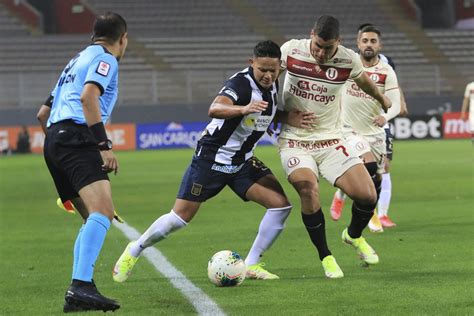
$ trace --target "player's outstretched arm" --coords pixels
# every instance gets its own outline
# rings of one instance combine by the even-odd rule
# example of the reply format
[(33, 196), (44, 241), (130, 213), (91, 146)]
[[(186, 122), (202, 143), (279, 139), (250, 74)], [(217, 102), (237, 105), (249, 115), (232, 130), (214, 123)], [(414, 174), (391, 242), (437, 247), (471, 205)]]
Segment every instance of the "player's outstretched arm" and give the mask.
[(381, 105), (384, 112), (387, 112), (388, 110), (391, 106), (392, 105), (390, 100), (378, 90), (376, 86), (373, 81), (369, 78), (365, 72), (363, 72), (362, 75), (355, 79), (354, 80), (356, 83), (363, 91), (371, 96), (378, 101)]

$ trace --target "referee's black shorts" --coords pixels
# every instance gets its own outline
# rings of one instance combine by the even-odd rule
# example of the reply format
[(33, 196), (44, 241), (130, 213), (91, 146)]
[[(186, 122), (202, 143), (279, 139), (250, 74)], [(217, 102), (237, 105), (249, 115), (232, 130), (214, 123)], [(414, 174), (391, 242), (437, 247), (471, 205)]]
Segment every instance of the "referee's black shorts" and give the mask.
[(109, 180), (107, 173), (102, 170), (102, 159), (97, 145), (94, 138), (89, 129), (86, 125), (80, 125), (75, 123), (71, 120), (66, 120), (53, 124), (48, 128), (45, 140), (44, 149), (44, 156), (46, 163), (54, 181), (57, 191), (62, 201), (70, 200), (79, 196), (79, 190), (92, 183), (101, 180)]

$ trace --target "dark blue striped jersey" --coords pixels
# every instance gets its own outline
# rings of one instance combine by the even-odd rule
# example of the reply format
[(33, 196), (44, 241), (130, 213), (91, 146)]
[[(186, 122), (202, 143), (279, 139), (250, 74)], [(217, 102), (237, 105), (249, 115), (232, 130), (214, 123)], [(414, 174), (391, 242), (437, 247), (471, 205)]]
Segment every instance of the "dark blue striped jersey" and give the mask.
[(64, 69), (51, 94), (52, 100), (52, 105), (51, 114), (47, 124), (49, 126), (60, 121), (71, 119), (78, 124), (86, 124), (86, 120), (84, 116), (82, 104), (80, 98), (85, 84), (90, 83), (97, 85), (101, 92), (99, 99), (101, 116), (103, 123), (107, 121), (114, 107), (118, 94), (118, 62), (116, 58), (101, 45), (94, 44), (89, 46), (75, 56), (67, 65)]
[(202, 137), (198, 143), (196, 151), (197, 156), (204, 159), (212, 160), (218, 163), (229, 165), (237, 165), (241, 164), (252, 157), (254, 149), (257, 143), (264, 134), (272, 121), (276, 113), (277, 107), (278, 81), (274, 83), (271, 88), (267, 89), (262, 88), (256, 81), (254, 77), (252, 68), (248, 67), (229, 78), (217, 95), (229, 97), (235, 105), (246, 106), (252, 101), (264, 101), (268, 102), (268, 108), (263, 112), (254, 113), (229, 119), (214, 119), (208, 124)]

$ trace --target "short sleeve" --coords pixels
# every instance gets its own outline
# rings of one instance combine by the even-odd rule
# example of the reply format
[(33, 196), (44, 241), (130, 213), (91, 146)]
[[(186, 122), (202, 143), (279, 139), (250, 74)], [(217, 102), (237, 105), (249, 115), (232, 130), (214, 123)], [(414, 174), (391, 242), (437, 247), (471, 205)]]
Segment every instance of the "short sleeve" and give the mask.
[(217, 95), (221, 96), (225, 96), (229, 98), (233, 101), (234, 105), (246, 105), (250, 102), (252, 90), (250, 86), (249, 81), (245, 78), (241, 76), (236, 76), (227, 80), (224, 86)]
[(352, 69), (349, 77), (352, 79), (356, 79), (360, 77), (362, 75), (363, 71), (363, 66), (361, 61), (358, 55), (353, 51), (351, 51), (351, 58), (353, 62), (352, 65)]
[(398, 82), (397, 77), (393, 69), (387, 67), (389, 70), (387, 74), (387, 76), (385, 86), (385, 91), (386, 91), (398, 88)]
[(291, 41), (287, 41), (282, 45), (280, 49), (281, 51), (281, 64), (280, 68), (282, 69), (286, 69), (287, 67), (287, 60), (289, 49), (289, 48)]
[(93, 83), (97, 85), (101, 91), (102, 95), (114, 77), (118, 70), (118, 63), (115, 57), (112, 55), (104, 53), (99, 55), (93, 59), (89, 65), (89, 68), (85, 80), (84, 84)]

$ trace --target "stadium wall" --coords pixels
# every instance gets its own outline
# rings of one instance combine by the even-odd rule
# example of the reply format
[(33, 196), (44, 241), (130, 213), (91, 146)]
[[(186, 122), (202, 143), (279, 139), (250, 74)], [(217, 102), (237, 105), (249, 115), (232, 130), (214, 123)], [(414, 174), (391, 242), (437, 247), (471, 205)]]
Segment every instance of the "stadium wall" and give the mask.
[[(127, 123), (131, 122), (138, 123), (149, 123), (178, 121), (185, 122), (204, 121), (208, 120), (207, 112), (210, 104), (203, 104), (185, 105), (181, 104), (165, 105), (139, 105), (121, 106), (119, 103), (114, 110), (112, 118), (112, 123)], [(462, 95), (458, 97), (442, 96), (407, 97), (407, 102), (410, 115), (414, 115), (435, 114), (439, 113), (460, 111), (462, 103)], [(29, 108), (13, 107), (0, 110), (0, 126), (31, 125), (37, 124), (36, 118), (36, 114), (40, 104), (35, 108)]]
[[(114, 144), (114, 150), (152, 150), (174, 148), (194, 148), (207, 124), (207, 120), (198, 122), (174, 122), (139, 124), (128, 123), (124, 124), (108, 124), (106, 128), (108, 136)], [(399, 140), (470, 138), (470, 123), (460, 119), (460, 111), (442, 114), (426, 115), (413, 115), (409, 117), (399, 117), (391, 122), (392, 132), (395, 138)], [(16, 144), (21, 127), (16, 125), (8, 127), (0, 127), (0, 153), (7, 154), (16, 151)], [(44, 141), (44, 135), (40, 126), (27, 126), (30, 137), (31, 152), (41, 153)], [(266, 134), (259, 144), (276, 144), (276, 132), (271, 136)]]

